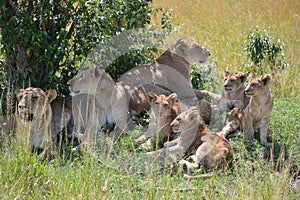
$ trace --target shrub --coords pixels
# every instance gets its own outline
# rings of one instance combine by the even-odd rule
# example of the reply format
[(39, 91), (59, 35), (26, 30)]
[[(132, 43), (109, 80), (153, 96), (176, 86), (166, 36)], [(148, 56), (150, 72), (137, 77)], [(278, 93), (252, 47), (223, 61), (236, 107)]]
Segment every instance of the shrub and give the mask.
[(258, 27), (254, 30), (250, 30), (245, 33), (245, 39), (242, 44), (243, 49), (246, 54), (247, 58), (247, 68), (248, 72), (257, 73), (265, 73), (270, 71), (273, 72), (276, 70), (285, 69), (288, 65), (284, 57), (284, 53), (283, 52), (285, 45), (281, 39), (277, 39), (272, 36), (270, 28), (260, 30)]

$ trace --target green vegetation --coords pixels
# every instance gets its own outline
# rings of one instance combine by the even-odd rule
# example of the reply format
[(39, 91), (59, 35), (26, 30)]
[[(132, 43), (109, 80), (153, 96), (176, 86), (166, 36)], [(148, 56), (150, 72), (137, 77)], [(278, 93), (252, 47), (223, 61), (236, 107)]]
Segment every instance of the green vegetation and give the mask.
[(245, 34), (246, 38), (242, 45), (243, 46), (248, 58), (248, 70), (254, 73), (260, 73), (260, 74), (264, 73), (273, 72), (276, 70), (285, 69), (288, 65), (284, 58), (283, 49), (284, 51), (284, 43), (279, 39), (275, 40), (271, 35), (270, 30), (263, 29), (263, 30), (256, 29), (255, 31), (250, 31)]
[[(300, 18), (299, 8), (300, 2), (296, 0), (288, 2), (259, 0), (245, 1), (194, 0), (190, 1), (170, 0), (158, 0), (153, 3), (154, 8), (173, 9), (173, 18), (170, 23), (177, 25), (181, 32), (194, 39), (207, 48), (211, 53), (215, 69), (212, 69), (214, 79), (218, 82), (216, 90), (220, 90), (224, 69), (233, 70), (247, 70), (247, 57), (244, 53), (242, 45), (245, 38), (245, 33), (258, 27), (262, 29), (269, 27), (274, 38), (280, 38), (284, 43), (285, 60), (290, 64), (283, 70), (274, 73), (271, 83), (271, 92), (275, 98), (270, 127), (270, 133), (275, 139), (277, 146), (273, 152), (278, 155), (277, 163), (267, 158), (265, 148), (256, 143), (252, 144), (247, 144), (236, 138), (232, 138), (231, 142), (235, 151), (232, 169), (223, 174), (214, 176), (206, 179), (202, 178), (187, 180), (182, 177), (176, 167), (162, 171), (156, 171), (146, 174), (136, 174), (113, 169), (102, 163), (89, 153), (85, 152), (79, 156), (75, 155), (72, 159), (59, 158), (49, 163), (40, 163), (35, 156), (27, 149), (5, 138), (0, 147), (0, 199), (7, 199), (276, 199), (299, 199), (300, 189), (299, 175), (300, 163), (300, 120), (299, 80), (300, 50), (300, 28), (299, 24)], [(151, 24), (161, 20), (161, 16), (155, 15)], [(126, 140), (123, 145), (130, 149), (130, 144)], [(112, 8), (118, 10), (118, 6)], [(125, 12), (124, 17), (129, 13)], [(168, 19), (163, 20), (168, 23)], [(212, 86), (203, 86), (209, 88)]]
[[(153, 172), (146, 174), (137, 174), (126, 171), (119, 171), (100, 162), (91, 154), (85, 152), (81, 157), (76, 156), (71, 160), (58, 159), (48, 163), (41, 163), (37, 161), (36, 156), (31, 154), (27, 149), (15, 144), (3, 145), (0, 154), (0, 199), (11, 199), (15, 198), (26, 199), (146, 199), (197, 199), (201, 198), (208, 199), (299, 199), (299, 185), (294, 182), (295, 175), (300, 168), (299, 132), (300, 102), (296, 103), (295, 98), (285, 100), (276, 100), (273, 112), (270, 130), (282, 146), (286, 145), (286, 152), (279, 152), (279, 160), (278, 165), (266, 159), (265, 149), (256, 142), (247, 146), (241, 140), (234, 138), (230, 140), (234, 148), (235, 154), (232, 169), (223, 174), (214, 176), (206, 179), (200, 178), (189, 180), (182, 177), (176, 168)], [(284, 161), (283, 153), (287, 154)]]
[[(0, 79), (0, 85), (3, 87), (40, 87), (44, 89), (53, 88), (66, 96), (69, 92), (67, 86), (67, 81), (71, 79), (75, 74), (84, 60), (93, 48), (100, 42), (118, 33), (136, 28), (143, 28), (150, 24), (150, 17), (153, 11), (150, 4), (153, 0), (131, 1), (133, 0), (120, 1), (114, 0), (92, 1), (78, 1), (70, 0), (44, 1), (23, 0), (19, 1), (0, 1), (0, 8), (1, 19), (0, 24), (1, 31), (0, 46), (1, 57), (5, 55), (5, 63), (0, 58), (0, 71), (3, 75)], [(151, 49), (141, 49), (121, 56), (109, 67), (109, 71), (114, 78), (125, 71), (142, 63), (151, 61), (154, 57)], [(161, 25), (166, 28), (171, 28), (168, 19), (168, 15), (163, 13)]]

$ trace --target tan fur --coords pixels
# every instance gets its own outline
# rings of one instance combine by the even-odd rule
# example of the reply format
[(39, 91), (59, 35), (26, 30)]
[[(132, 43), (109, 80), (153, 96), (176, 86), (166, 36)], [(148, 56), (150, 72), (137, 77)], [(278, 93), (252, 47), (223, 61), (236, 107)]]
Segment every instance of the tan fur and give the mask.
[[(194, 168), (197, 169), (203, 166), (205, 170), (216, 168), (221, 168), (223, 169), (227, 167), (230, 160), (233, 154), (233, 150), (227, 140), (219, 136), (212, 133), (206, 126), (204, 122), (200, 116), (198, 109), (193, 108), (188, 110), (177, 116), (174, 120), (171, 125), (174, 132), (181, 132), (181, 136), (185, 136), (186, 138), (190, 138), (190, 135), (195, 135), (197, 136), (196, 140), (201, 144), (193, 146), (197, 148), (196, 153), (193, 157), (195, 163), (191, 163), (185, 160), (180, 160), (179, 164), (188, 166), (186, 167), (190, 170)], [(193, 129), (191, 127), (197, 127)]]
[[(54, 131), (54, 127), (52, 121), (52, 110), (50, 104), (57, 96), (56, 91), (52, 89), (45, 92), (42, 89), (30, 87), (25, 89), (17, 89), (16, 94), (18, 102), (18, 111), (16, 115), (16, 125), (17, 123), (16, 137), (17, 141), (29, 141), (28, 146), (43, 150), (44, 151), (38, 156), (42, 158), (46, 156), (53, 156), (55, 148), (56, 135)], [(25, 134), (29, 134), (27, 138)]]
[(68, 137), (73, 137), (74, 132), (74, 121), (72, 111), (72, 99), (70, 98), (66, 98), (58, 97), (51, 103), (52, 113), (53, 116), (54, 130), (56, 134), (60, 134), (62, 131), (66, 131)]
[(152, 92), (148, 92), (148, 100), (150, 103), (151, 108), (150, 111), (150, 122), (147, 131), (134, 141), (138, 143), (141, 143), (147, 140), (148, 141), (141, 146), (146, 148), (151, 147), (159, 136), (159, 139), (168, 138), (171, 134), (171, 129), (170, 125), (173, 119), (181, 112), (186, 109), (186, 105), (182, 104), (182, 103), (177, 101), (177, 94), (173, 93), (168, 96), (162, 95), (158, 95)]
[[(200, 104), (197, 102), (197, 106), (193, 106), (188, 109), (176, 117), (171, 124), (172, 130), (176, 133), (180, 132), (180, 136), (174, 140), (165, 143), (163, 148), (153, 152), (149, 152), (145, 155), (151, 156), (155, 156), (154, 155), (158, 156), (158, 159), (163, 159), (167, 156), (167, 160), (172, 160), (170, 161), (176, 162), (183, 158), (187, 154), (192, 152), (196, 152), (197, 148), (204, 142), (201, 140), (203, 132), (207, 130), (205, 123), (201, 117), (199, 112)], [(183, 123), (179, 122), (183, 119)], [(202, 138), (205, 139), (205, 137)]]
[[(153, 145), (157, 138), (162, 139), (168, 138), (171, 136), (172, 132), (170, 124), (175, 118), (179, 114), (184, 111), (190, 106), (195, 104), (198, 102), (195, 100), (187, 100), (181, 101), (177, 100), (177, 94), (173, 93), (168, 96), (162, 95), (158, 95), (152, 92), (148, 92), (148, 99), (151, 105), (150, 122), (149, 126), (146, 132), (139, 137), (139, 138), (135, 140), (138, 144), (146, 140), (148, 141), (141, 146), (148, 147)], [(209, 124), (211, 117), (211, 108), (209, 103), (205, 100), (200, 100), (198, 103), (200, 114), (204, 118), (206, 123)]]
[(121, 84), (114, 81), (104, 70), (91, 67), (88, 69), (80, 72), (68, 82), (69, 88), (71, 92), (71, 95), (76, 103), (73, 107), (74, 110), (77, 114), (75, 121), (79, 126), (83, 120), (83, 125), (88, 128), (83, 140), (87, 141), (95, 139), (97, 130), (111, 124), (115, 124), (115, 128), (109, 135), (115, 139), (118, 139), (126, 128), (128, 120), (128, 111), (129, 111), (127, 98), (125, 90)]
[(222, 130), (218, 133), (218, 135), (224, 137), (224, 138), (231, 133), (238, 131), (242, 131), (243, 110), (242, 108), (235, 108), (233, 109), (227, 113), (224, 122), (224, 126)]
[(232, 108), (239, 107), (243, 108), (247, 106), (249, 102), (249, 97), (246, 96), (244, 83), (246, 80), (246, 74), (244, 73), (239, 72), (239, 73), (235, 72), (231, 73), (227, 71), (225, 71), (225, 77), (223, 87), (224, 87), (224, 91), (223, 91), (220, 103), (221, 110), (223, 111), (227, 110), (231, 110)]
[(152, 63), (140, 66), (132, 69), (122, 75), (119, 80), (129, 92), (131, 96), (130, 103), (130, 110), (133, 115), (138, 115), (141, 111), (150, 109), (149, 103), (147, 100), (147, 92), (153, 92), (157, 94), (163, 94), (168, 95), (175, 91), (180, 99), (190, 99), (196, 97), (190, 81), (190, 65), (196, 62), (202, 63), (206, 62), (210, 55), (209, 51), (202, 47), (194, 41), (187, 39), (180, 39), (168, 49), (158, 58)]
[(228, 113), (225, 121), (225, 125), (219, 135), (226, 137), (229, 133), (240, 130), (244, 132), (244, 138), (247, 140), (254, 140), (254, 132), (260, 132), (260, 143), (268, 147), (271, 147), (271, 143), (267, 142), (268, 129), (270, 121), (272, 108), (273, 108), (274, 101), (269, 89), (268, 85), (271, 79), (270, 75), (266, 75), (258, 76), (251, 75), (248, 85), (245, 90), (246, 94), (250, 97), (250, 101), (247, 107), (243, 109), (239, 108), (234, 109)]
[(243, 127), (245, 135), (245, 139), (252, 140), (254, 139), (254, 131), (259, 130), (260, 136), (260, 143), (268, 147), (273, 144), (267, 142), (267, 137), (271, 114), (274, 103), (274, 101), (269, 89), (268, 85), (271, 79), (270, 75), (268, 73), (267, 75), (257, 76), (251, 75), (249, 79), (248, 85), (245, 90), (246, 95), (250, 97), (250, 101), (248, 106), (245, 109), (243, 114), (244, 118), (243, 123)]

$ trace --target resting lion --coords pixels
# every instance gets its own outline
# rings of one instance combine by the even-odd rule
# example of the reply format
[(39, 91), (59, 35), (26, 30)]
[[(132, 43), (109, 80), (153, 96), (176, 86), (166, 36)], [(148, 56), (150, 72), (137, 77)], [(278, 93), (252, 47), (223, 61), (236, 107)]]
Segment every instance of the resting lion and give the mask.
[(118, 81), (120, 81), (129, 92), (131, 96), (129, 103), (130, 107), (130, 111), (133, 116), (137, 115), (142, 111), (149, 110), (150, 106), (149, 102), (147, 100), (147, 92), (153, 92), (157, 94), (163, 94), (167, 95), (173, 92), (177, 93), (178, 97), (181, 99), (191, 99), (197, 96), (192, 88), (192, 85), (190, 81), (190, 65), (196, 62), (201, 63), (206, 63), (211, 53), (194, 41), (187, 39), (180, 39), (168, 49), (158, 58), (152, 63), (144, 65), (141, 65), (128, 71), (121, 76)]
[[(180, 136), (174, 140), (164, 143), (164, 147), (156, 151), (151, 152), (147, 152), (146, 155), (151, 158), (155, 157), (159, 160), (165, 160), (169, 162), (176, 162), (182, 159), (190, 153), (195, 153), (198, 147), (206, 140), (206, 136), (208, 133), (205, 123), (200, 115), (199, 109), (201, 108), (201, 104), (197, 102), (197, 106), (193, 106), (188, 109), (176, 117), (171, 124), (172, 130), (176, 133), (180, 132)], [(177, 123), (182, 120), (183, 123)]]
[(268, 85), (271, 79), (270, 75), (266, 75), (258, 76), (251, 75), (249, 78), (249, 83), (245, 90), (246, 95), (250, 97), (250, 101), (247, 107), (243, 109), (237, 108), (228, 113), (227, 115), (225, 127), (223, 129), (219, 134), (225, 137), (230, 133), (241, 129), (244, 134), (244, 138), (247, 140), (254, 140), (254, 132), (259, 132), (260, 138), (260, 143), (267, 147), (271, 147), (273, 145), (267, 141), (268, 130), (271, 116), (271, 112), (273, 107), (274, 101), (269, 89)]
[(237, 131), (242, 131), (243, 110), (242, 108), (235, 108), (233, 109), (227, 113), (224, 122), (224, 126), (220, 132), (219, 131), (218, 135), (223, 137), (226, 138), (230, 133), (239, 132)]
[[(150, 91), (147, 96), (151, 106), (150, 111), (150, 122), (147, 131), (134, 141), (138, 143), (141, 143), (147, 140), (148, 141), (141, 146), (145, 148), (151, 147), (155, 141), (159, 138), (160, 139), (168, 139), (176, 134), (172, 134), (171, 125), (170, 127), (171, 122), (175, 119), (175, 117), (187, 109), (191, 105), (195, 105), (197, 102), (197, 100), (191, 100), (179, 101), (177, 98), (177, 94), (173, 93), (168, 96), (162, 95), (158, 95)], [(198, 102), (201, 111), (200, 114), (205, 120), (205, 123), (209, 124), (211, 116), (211, 109), (210, 105), (207, 101), (203, 99)]]
[(69, 89), (73, 98), (73, 111), (76, 125), (82, 125), (86, 127), (86, 134), (84, 134), (84, 141), (90, 141), (96, 138), (96, 133), (99, 129), (107, 126), (114, 127), (110, 134), (111, 138), (118, 139), (122, 135), (126, 128), (129, 117), (128, 113), (129, 111), (126, 91), (121, 84), (114, 81), (104, 70), (91, 66), (89, 69), (81, 71), (68, 82)]
[[(193, 146), (197, 148), (195, 155), (193, 158), (195, 163), (191, 163), (185, 160), (180, 160), (179, 163), (181, 165), (186, 165), (189, 170), (193, 169), (198, 169), (202, 167), (206, 170), (216, 168), (216, 167), (224, 169), (228, 166), (228, 162), (232, 159), (233, 154), (233, 150), (228, 141), (222, 137), (214, 134), (207, 128), (204, 122), (200, 116), (197, 108), (192, 108), (179, 115), (175, 118), (171, 125), (174, 132), (180, 132), (182, 138), (187, 138), (183, 141), (191, 141), (190, 138), (194, 137), (194, 141), (190, 144), (200, 143)], [(179, 139), (177, 145), (179, 145), (181, 141)], [(170, 143), (167, 145), (170, 146)]]
[(57, 97), (57, 93), (54, 89), (48, 90), (45, 93), (42, 89), (30, 87), (25, 89), (17, 89), (16, 93), (18, 104), (17, 109), (18, 111), (16, 115), (16, 125), (17, 123), (16, 137), (17, 141), (29, 141), (29, 146), (32, 147), (41, 152), (39, 155), (40, 158), (50, 158), (54, 156), (56, 152), (55, 146), (56, 138), (56, 134), (54, 130), (54, 124), (52, 118), (52, 111), (50, 103)]

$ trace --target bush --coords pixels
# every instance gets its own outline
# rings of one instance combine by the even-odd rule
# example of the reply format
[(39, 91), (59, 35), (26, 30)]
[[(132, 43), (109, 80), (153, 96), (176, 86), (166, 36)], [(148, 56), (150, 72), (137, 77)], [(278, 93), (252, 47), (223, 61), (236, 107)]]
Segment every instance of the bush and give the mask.
[(246, 38), (242, 44), (243, 49), (247, 56), (247, 68), (248, 72), (255, 73), (265, 73), (270, 71), (273, 72), (277, 70), (285, 69), (288, 65), (284, 57), (284, 53), (283, 52), (285, 45), (279, 38), (277, 39), (272, 36), (270, 28), (268, 29), (263, 29), (261, 30), (257, 28), (254, 31), (252, 30), (246, 32), (245, 35)]
[[(87, 1), (59, 0), (46, 3), (43, 1), (22, 1), (1, 1), (0, 6), (0, 12), (1, 16), (0, 25), (2, 37), (0, 39), (1, 43), (0, 48), (1, 54), (5, 56), (5, 62), (0, 62), (1, 66), (0, 72), (6, 72), (0, 83), (6, 87), (11, 86), (26, 87), (30, 86), (37, 87), (41, 87), (45, 90), (51, 88), (57, 89), (61, 93), (65, 95), (69, 93), (66, 82), (75, 75), (82, 62), (90, 52), (99, 42), (107, 38), (125, 31), (137, 28), (144, 28), (150, 25), (152, 9), (150, 4), (153, 0), (143, 0), (137, 1), (129, 0), (119, 1), (115, 0)], [(113, 77), (117, 77), (118, 74), (135, 66), (144, 60), (153, 59), (152, 49), (146, 49), (137, 51), (125, 55), (117, 60), (111, 70)], [(169, 14), (164, 14), (162, 21), (162, 27), (170, 28)], [(117, 66), (126, 66), (124, 70), (119, 70)]]

